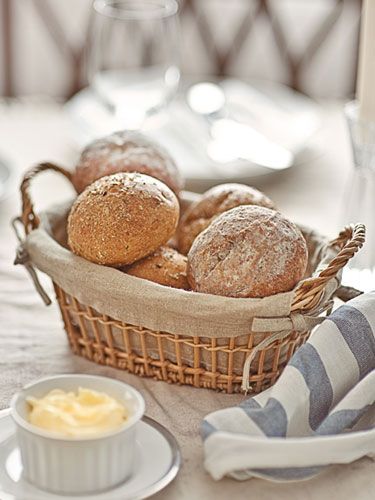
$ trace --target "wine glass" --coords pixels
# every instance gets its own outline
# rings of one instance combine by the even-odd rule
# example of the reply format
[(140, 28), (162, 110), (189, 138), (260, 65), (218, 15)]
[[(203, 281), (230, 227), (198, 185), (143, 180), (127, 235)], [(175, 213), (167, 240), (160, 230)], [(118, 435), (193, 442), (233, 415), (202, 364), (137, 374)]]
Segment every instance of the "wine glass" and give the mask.
[(374, 216), (375, 210), (375, 122), (361, 119), (359, 115), (359, 107), (355, 100), (346, 105), (345, 110), (351, 142), (354, 167), (348, 182), (343, 213), (344, 222), (360, 222), (366, 225), (366, 242), (361, 250), (349, 263), (343, 271), (343, 284), (354, 287), (366, 292), (375, 290), (375, 220)]
[(176, 0), (95, 0), (94, 5), (95, 15), (88, 64), (88, 75), (90, 84), (101, 101), (114, 114), (114, 126), (120, 129), (141, 129), (147, 118), (165, 108), (177, 91), (180, 79), (179, 60), (179, 39), (178, 4)]

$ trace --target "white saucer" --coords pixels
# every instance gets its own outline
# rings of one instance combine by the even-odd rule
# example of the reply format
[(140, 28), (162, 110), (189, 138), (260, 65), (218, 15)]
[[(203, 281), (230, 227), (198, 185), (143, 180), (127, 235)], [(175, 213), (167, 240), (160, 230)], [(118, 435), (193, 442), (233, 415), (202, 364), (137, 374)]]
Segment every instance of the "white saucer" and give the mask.
[(77, 497), (56, 495), (39, 489), (32, 485), (22, 478), (22, 466), (15, 436), (15, 428), (9, 410), (0, 411), (0, 500), (68, 500), (117, 500), (144, 499), (156, 493), (168, 485), (176, 476), (180, 467), (181, 459), (179, 448), (175, 439), (168, 430), (147, 416), (138, 424), (137, 433), (138, 452), (136, 457), (135, 472), (133, 476), (123, 484), (112, 490), (95, 495), (86, 495)]

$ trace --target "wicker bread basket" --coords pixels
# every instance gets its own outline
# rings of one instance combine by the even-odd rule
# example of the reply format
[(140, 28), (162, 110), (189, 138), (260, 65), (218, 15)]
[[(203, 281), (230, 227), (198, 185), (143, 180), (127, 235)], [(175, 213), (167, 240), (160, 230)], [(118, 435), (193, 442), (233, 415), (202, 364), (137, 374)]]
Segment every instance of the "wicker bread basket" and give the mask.
[[(99, 311), (91, 299), (78, 300), (77, 296), (83, 297), (78, 288), (64, 289), (50, 273), (70, 345), (74, 353), (100, 364), (104, 364), (139, 375), (174, 383), (214, 389), (231, 393), (250, 388), (254, 392), (260, 392), (275, 383), (285, 365), (298, 347), (307, 340), (314, 325), (322, 321), (322, 313), (331, 309), (333, 296), (340, 283), (341, 270), (364, 243), (365, 231), (363, 224), (345, 227), (337, 238), (325, 245), (331, 256), (328, 263), (312, 277), (306, 277), (292, 292), (288, 317), (249, 318), (247, 331), (237, 335), (229, 328), (226, 336), (210, 332), (205, 335), (205, 321), (214, 321), (214, 312), (205, 314), (196, 312), (197, 304), (204, 307), (208, 300), (218, 309), (214, 304), (247, 304), (251, 305), (268, 299), (237, 299), (209, 296), (172, 289), (124, 275), (117, 271), (80, 260), (92, 272), (109, 272), (117, 280), (134, 280), (129, 283), (155, 292), (155, 304), (152, 293), (147, 308), (160, 307), (160, 296), (171, 297), (170, 303), (164, 304), (164, 320), (168, 323), (168, 315), (174, 316), (173, 303), (193, 297), (194, 308), (188, 311), (201, 333), (192, 333), (188, 323), (177, 332), (172, 329), (158, 330), (145, 326), (144, 315), (131, 310), (131, 306), (124, 295), (124, 313), (111, 318), (106, 310)], [(26, 236), (18, 251), (16, 263), (25, 264), (46, 304), (48, 299), (39, 284), (33, 266), (45, 272), (43, 261), (29, 255), (27, 241), (41, 224), (41, 219), (34, 211), (29, 191), (30, 181), (42, 171), (53, 170), (71, 179), (70, 171), (49, 163), (43, 163), (27, 171), (21, 184), (22, 206), (22, 221)], [(61, 248), (68, 258), (79, 259), (54, 241), (56, 252)], [(74, 283), (74, 268), (69, 277)], [(98, 284), (96, 290), (99, 295), (102, 289)], [(131, 325), (124, 318), (132, 317)], [(271, 325), (270, 331), (264, 325)]]

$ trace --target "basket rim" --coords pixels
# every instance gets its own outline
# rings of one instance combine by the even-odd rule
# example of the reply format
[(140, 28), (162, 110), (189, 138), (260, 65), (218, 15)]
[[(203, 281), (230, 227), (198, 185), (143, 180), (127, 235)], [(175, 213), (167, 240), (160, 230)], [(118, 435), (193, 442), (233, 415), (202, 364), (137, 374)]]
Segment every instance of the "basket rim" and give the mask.
[[(85, 305), (92, 307), (100, 313), (116, 320), (135, 325), (141, 325), (146, 328), (176, 334), (191, 329), (191, 333), (186, 336), (235, 337), (246, 334), (251, 330), (255, 319), (290, 319), (296, 289), (264, 298), (237, 298), (206, 294), (167, 287), (156, 283), (129, 275), (116, 269), (90, 262), (74, 254), (68, 249), (62, 246), (47, 230), (44, 222), (47, 212), (40, 214), (42, 224), (27, 235), (24, 244), (33, 265), (41, 271), (46, 273), (58, 286)], [(302, 314), (315, 317), (319, 315), (321, 306), (328, 304), (339, 283), (338, 279), (334, 278), (322, 288), (327, 291), (318, 303), (319, 308), (308, 309)], [(77, 273), (88, 276), (92, 293), (87, 296), (87, 290), (76, 283)], [(109, 298), (104, 305), (97, 299), (98, 295)], [(134, 290), (139, 299), (130, 296), (129, 289)], [(109, 281), (112, 287), (110, 294), (108, 290)], [(161, 313), (169, 317), (160, 319)], [(183, 319), (188, 327), (182, 327)], [(120, 302), (124, 310), (120, 310)]]

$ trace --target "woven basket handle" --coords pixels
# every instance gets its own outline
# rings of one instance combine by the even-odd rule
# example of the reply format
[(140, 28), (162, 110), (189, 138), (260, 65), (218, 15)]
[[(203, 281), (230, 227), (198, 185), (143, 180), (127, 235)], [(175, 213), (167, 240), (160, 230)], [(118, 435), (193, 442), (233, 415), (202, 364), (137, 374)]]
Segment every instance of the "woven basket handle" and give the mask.
[(341, 231), (338, 237), (329, 243), (329, 247), (339, 249), (338, 254), (332, 260), (325, 269), (320, 272), (318, 276), (302, 281), (296, 290), (292, 306), (292, 310), (310, 310), (317, 306), (321, 297), (324, 288), (327, 282), (335, 276), (348, 262), (363, 245), (365, 241), (365, 226), (361, 224), (347, 226)]
[(32, 230), (37, 228), (40, 222), (39, 217), (35, 214), (33, 204), (30, 195), (30, 183), (32, 179), (40, 173), (49, 170), (57, 172), (63, 175), (71, 182), (72, 180), (72, 174), (64, 168), (49, 162), (41, 163), (31, 168), (25, 173), (20, 187), (22, 200), (22, 220), (26, 234), (29, 234)]

